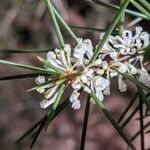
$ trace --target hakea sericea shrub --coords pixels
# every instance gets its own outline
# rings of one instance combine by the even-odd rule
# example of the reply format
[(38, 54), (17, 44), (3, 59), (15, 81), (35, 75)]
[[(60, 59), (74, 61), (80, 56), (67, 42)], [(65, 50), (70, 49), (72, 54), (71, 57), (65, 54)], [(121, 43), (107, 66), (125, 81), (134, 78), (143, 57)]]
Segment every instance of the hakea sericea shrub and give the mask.
[[(121, 92), (127, 91), (127, 86), (124, 82), (121, 73), (125, 73), (138, 79), (139, 81), (147, 86), (150, 86), (150, 77), (143, 64), (144, 55), (143, 54), (143, 49), (149, 45), (149, 33), (142, 31), (142, 27), (136, 27), (135, 32), (128, 30), (124, 30), (121, 36), (117, 35), (110, 35), (104, 45), (101, 51), (96, 59), (93, 63), (89, 63), (92, 57), (95, 49), (92, 44), (91, 40), (87, 39), (78, 38), (78, 44), (73, 48), (68, 44), (65, 45), (63, 49), (56, 49), (47, 53), (47, 58), (45, 59), (38, 57), (40, 61), (44, 64), (44, 67), (52, 73), (50, 77), (38, 76), (35, 81), (39, 85), (35, 89), (40, 93), (44, 95), (44, 100), (40, 104), (42, 108), (46, 108), (54, 103), (59, 93), (59, 88), (64, 81), (67, 85), (71, 84), (73, 91), (70, 97), (71, 106), (75, 109), (79, 109), (81, 106), (79, 98), (80, 92), (83, 90), (90, 94), (91, 92), (95, 92), (100, 101), (103, 101), (105, 95), (110, 95), (110, 90), (111, 78), (118, 77), (118, 87)], [(100, 41), (105, 34), (106, 33), (100, 33)], [(94, 102), (92, 98), (90, 102)]]

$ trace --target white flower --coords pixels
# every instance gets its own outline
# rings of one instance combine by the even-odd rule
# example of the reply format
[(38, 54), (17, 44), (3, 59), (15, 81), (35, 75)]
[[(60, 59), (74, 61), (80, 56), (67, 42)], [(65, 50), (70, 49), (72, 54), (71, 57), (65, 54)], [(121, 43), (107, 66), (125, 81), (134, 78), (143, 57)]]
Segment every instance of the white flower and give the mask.
[[(123, 77), (116, 71), (112, 69), (115, 68), (120, 72), (135, 76), (139, 81), (145, 85), (150, 87), (150, 76), (144, 67), (143, 62), (144, 58), (141, 54), (143, 49), (149, 45), (149, 41), (150, 37), (148, 32), (143, 32), (141, 27), (136, 27), (135, 35), (129, 30), (124, 30), (122, 36), (114, 36), (110, 35), (104, 45), (98, 56), (92, 64), (88, 65), (88, 64), (93, 55), (93, 48), (91, 40), (79, 38), (77, 44), (71, 53), (71, 47), (67, 43), (63, 49), (55, 49), (55, 51), (51, 51), (47, 53), (47, 62), (48, 62), (55, 67), (59, 68), (65, 72), (65, 74), (57, 75), (58, 81), (50, 83), (51, 82), (46, 82), (54, 79), (50, 78), (47, 79), (43, 76), (38, 76), (35, 81), (38, 85), (36, 90), (44, 95), (44, 100), (40, 104), (42, 108), (46, 108), (55, 102), (58, 94), (58, 90), (61, 83), (65, 81), (70, 84), (73, 90), (70, 97), (70, 102), (73, 109), (78, 109), (82, 106), (79, 99), (80, 93), (83, 90), (88, 93), (94, 92), (100, 101), (103, 101), (105, 95), (110, 95), (110, 84), (111, 78), (118, 76), (118, 87), (121, 92), (127, 91), (127, 85), (123, 81)], [(100, 41), (103, 38), (105, 33), (100, 33)], [(76, 77), (69, 75), (78, 73)], [(136, 67), (140, 64), (140, 68)], [(45, 67), (47, 70), (46, 62)], [(49, 67), (48, 69), (53, 69)]]
[(110, 84), (108, 80), (102, 77), (96, 76), (92, 78), (94, 90), (95, 90), (96, 94), (99, 99), (99, 100), (103, 101), (104, 97), (102, 91), (106, 89), (109, 85)]
[(127, 89), (127, 85), (123, 82), (123, 78), (120, 74), (118, 78), (118, 83), (119, 89), (121, 92), (125, 92)]
[(43, 76), (38, 76), (35, 80), (35, 81), (37, 84), (41, 84), (45, 82), (45, 77)]
[(76, 47), (74, 48), (73, 57), (73, 58), (77, 59), (77, 64), (83, 64), (85, 55), (88, 55), (86, 56), (90, 59), (92, 57), (93, 53), (93, 47), (91, 42), (92, 41), (88, 39), (82, 40), (84, 39), (78, 39), (78, 43)]
[[(109, 36), (103, 47), (101, 51), (101, 54), (98, 56), (102, 59), (104, 59), (108, 54), (112, 59), (116, 60), (117, 59), (117, 55), (116, 51), (113, 46), (114, 45), (116, 44), (116, 41), (114, 37), (113, 36)], [(102, 39), (105, 34), (106, 33), (101, 33), (100, 36), (100, 40), (102, 40)]]
[(46, 108), (48, 107), (55, 102), (56, 98), (58, 93), (57, 92), (54, 96), (49, 99), (45, 99), (41, 102), (40, 103), (41, 108), (45, 109)]
[(70, 101), (72, 104), (72, 108), (75, 109), (79, 109), (81, 106), (80, 102), (78, 98), (80, 94), (80, 93), (74, 90), (71, 95), (70, 97)]
[[(43, 76), (38, 76), (35, 80), (35, 82), (39, 85), (45, 83), (45, 77)], [(46, 87), (48, 86), (46, 85), (39, 87), (35, 90), (37, 90), (37, 92), (42, 93), (44, 92)]]
[(71, 59), (70, 61), (71, 54), (71, 50), (70, 45), (66, 44), (63, 50), (61, 49), (55, 49), (55, 51), (49, 51), (47, 54), (47, 58), (48, 62), (49, 62), (54, 66), (65, 71), (68, 69), (70, 69), (71, 65)]
[(139, 75), (140, 73), (139, 81), (145, 85), (149, 87), (150, 87), (150, 76), (147, 71), (139, 70), (138, 71)]

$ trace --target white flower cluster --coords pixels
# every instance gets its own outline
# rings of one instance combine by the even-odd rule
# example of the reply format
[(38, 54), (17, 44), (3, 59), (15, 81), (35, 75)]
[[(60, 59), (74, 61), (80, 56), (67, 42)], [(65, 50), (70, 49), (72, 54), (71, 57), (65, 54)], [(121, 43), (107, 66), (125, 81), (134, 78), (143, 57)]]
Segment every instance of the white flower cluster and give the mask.
[[(137, 27), (134, 35), (130, 30), (124, 30), (122, 36), (110, 36), (104, 45), (99, 55), (96, 60), (92, 64), (88, 65), (91, 58), (92, 58), (94, 51), (91, 41), (88, 39), (82, 40), (84, 39), (78, 39), (78, 43), (75, 47), (71, 54), (71, 49), (70, 45), (65, 45), (64, 49), (56, 49), (53, 51), (48, 52), (47, 57), (47, 61), (54, 66), (64, 71), (66, 75), (76, 73), (80, 73), (80, 75), (72, 78), (68, 80), (68, 83), (72, 85), (73, 91), (70, 97), (70, 101), (73, 109), (79, 109), (81, 105), (79, 98), (80, 94), (79, 90), (83, 90), (89, 93), (94, 92), (101, 102), (104, 98), (103, 94), (104, 95), (110, 95), (110, 79), (118, 75), (118, 86), (120, 91), (122, 92), (127, 90), (127, 85), (123, 81), (123, 77), (114, 70), (113, 67), (117, 68), (121, 73), (127, 73), (130, 75), (135, 75), (138, 77), (139, 81), (148, 86), (150, 85), (150, 77), (143, 65), (143, 57), (141, 54), (143, 49), (149, 45), (149, 34), (146, 32), (142, 32), (142, 27)], [(52, 104), (55, 100), (58, 94), (58, 90), (61, 83), (52, 82), (38, 88), (37, 87), (37, 91), (44, 94), (45, 99), (40, 103), (42, 108), (46, 108)], [(40, 85), (47, 82), (44, 76), (40, 76), (36, 78), (36, 84)], [(105, 33), (101, 33), (100, 36), (100, 40), (102, 39)], [(53, 80), (52, 78), (48, 78), (48, 80)], [(140, 65), (139, 69), (136, 68)]]

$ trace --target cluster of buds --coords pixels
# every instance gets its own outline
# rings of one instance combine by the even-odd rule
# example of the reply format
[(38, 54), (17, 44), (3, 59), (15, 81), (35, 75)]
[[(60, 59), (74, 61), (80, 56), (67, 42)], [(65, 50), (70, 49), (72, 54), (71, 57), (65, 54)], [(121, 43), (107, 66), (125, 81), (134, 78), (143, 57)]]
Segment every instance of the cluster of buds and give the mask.
[[(150, 85), (150, 77), (143, 64), (143, 49), (149, 45), (149, 35), (147, 32), (143, 32), (141, 27), (136, 27), (135, 33), (128, 30), (124, 30), (121, 37), (117, 35), (113, 36), (111, 35), (105, 43), (97, 58), (93, 63), (89, 63), (94, 53), (94, 49), (91, 40), (87, 39), (83, 40), (84, 39), (78, 39), (78, 43), (72, 51), (70, 45), (66, 44), (63, 49), (56, 49), (47, 53), (47, 58), (45, 61), (52, 66), (53, 66), (62, 72), (62, 74), (57, 75), (49, 77), (39, 76), (36, 79), (36, 83), (40, 86), (36, 90), (44, 95), (44, 100), (40, 104), (42, 108), (46, 108), (56, 101), (55, 100), (58, 94), (60, 85), (65, 81), (72, 86), (73, 91), (70, 97), (71, 107), (78, 110), (81, 106), (79, 98), (80, 94), (80, 91), (84, 90), (88, 93), (95, 92), (99, 100), (103, 101), (105, 95), (110, 95), (110, 88), (111, 78), (118, 76), (118, 86), (120, 91), (123, 92), (127, 90), (127, 85), (123, 81), (123, 76), (117, 72), (126, 73), (136, 77), (142, 83), (148, 86)], [(46, 65), (45, 67), (50, 70), (54, 72), (56, 71)], [(105, 33), (100, 33), (100, 40), (102, 39)], [(53, 79), (57, 77), (57, 81)]]

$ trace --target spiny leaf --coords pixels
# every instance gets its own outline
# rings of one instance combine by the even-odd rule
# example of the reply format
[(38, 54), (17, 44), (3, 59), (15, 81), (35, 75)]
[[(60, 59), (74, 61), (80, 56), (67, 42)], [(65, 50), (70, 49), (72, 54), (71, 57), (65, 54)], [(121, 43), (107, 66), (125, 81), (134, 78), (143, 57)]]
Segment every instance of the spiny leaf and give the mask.
[(53, 6), (50, 0), (45, 0), (46, 6), (47, 4), (48, 11), (53, 23), (57, 37), (58, 40), (61, 47), (62, 48), (64, 48), (64, 44), (65, 45), (63, 37), (60, 29), (54, 12)]
[(141, 106), (137, 105), (130, 115), (128, 117), (122, 124), (121, 127), (122, 129), (126, 126), (136, 113), (139, 109), (139, 107)]
[(148, 100), (146, 95), (141, 87), (137, 86), (140, 97), (141, 95), (141, 100), (146, 104), (147, 108), (149, 111), (150, 113), (150, 102)]
[(143, 130), (144, 126), (143, 115), (143, 103), (140, 95), (139, 99), (140, 111), (139, 110), (140, 122), (140, 127), (141, 135), (140, 133), (141, 137), (140, 135), (141, 139), (140, 138), (141, 142), (140, 146), (141, 144), (141, 150), (144, 150), (145, 149), (145, 145), (144, 140), (145, 142), (144, 137), (144, 128)]
[(150, 20), (150, 13), (144, 8), (134, 0), (130, 0), (133, 5), (146, 16), (147, 16), (148, 20)]
[(21, 68), (26, 69), (37, 71), (39, 72), (40, 71), (41, 73), (54, 74), (58, 74), (53, 71), (41, 68), (37, 67), (36, 67), (29, 65), (18, 63), (13, 62), (9, 61), (3, 60), (0, 59), (0, 64), (7, 65), (8, 65)]
[(89, 116), (90, 106), (90, 98), (89, 96), (86, 102), (86, 105), (84, 115), (84, 119), (83, 123), (82, 132), (80, 143), (80, 150), (84, 150), (86, 137), (87, 131), (88, 120)]
[(144, 8), (147, 8), (150, 13), (150, 3), (145, 0), (140, 1), (142, 0), (138, 0), (138, 2), (144, 6), (146, 7)]
[(74, 41), (78, 42), (77, 39), (77, 37), (74, 32), (73, 32), (69, 26), (63, 19), (58, 12), (54, 6), (52, 4), (53, 10), (58, 20), (63, 26), (70, 35), (74, 40)]
[[(43, 122), (45, 117), (44, 116), (41, 120), (36, 123), (34, 124), (36, 125), (34, 125), (26, 132), (15, 142), (16, 144), (20, 142), (27, 136), (35, 130), (42, 122), (42, 120)], [(63, 109), (69, 104), (69, 100), (66, 100), (60, 104), (57, 108), (54, 116), (51, 120), (51, 121), (61, 112), (62, 112)]]
[[(89, 2), (98, 4), (105, 7), (117, 10), (121, 9), (120, 8), (120, 7), (109, 3), (103, 2), (105, 1), (95, 0), (85, 0)], [(144, 19), (148, 19), (148, 17), (147, 16), (143, 14), (132, 10), (126, 9), (125, 8), (125, 12), (130, 15), (132, 15), (130, 16), (140, 17)]]
[(8, 49), (4, 50), (0, 50), (0, 53), (6, 53), (11, 54), (20, 53), (18, 54), (27, 53), (45, 53), (51, 51), (53, 51), (55, 49), (53, 48), (45, 50), (43, 49), (42, 51), (41, 49), (37, 50), (32, 50), (34, 49), (28, 50), (13, 50), (15, 49), (11, 50), (6, 50)]
[(4, 76), (0, 77), (0, 81), (7, 80), (12, 80), (21, 79), (30, 78), (37, 77), (39, 75), (50, 76), (48, 74), (42, 73), (38, 72), (40, 73), (36, 72), (38, 73), (34, 73), (20, 74), (14, 75)]
[[(132, 136), (131, 140), (132, 142), (135, 138), (136, 140), (136, 137), (142, 132), (139, 130)], [(150, 121), (148, 122), (144, 125), (143, 130), (144, 130), (148, 127), (150, 126)]]
[(54, 115), (59, 103), (62, 96), (66, 87), (66, 83), (62, 83), (59, 88), (59, 91), (55, 101), (52, 105), (52, 106), (48, 111), (47, 118), (48, 118), (45, 123), (45, 129), (47, 129), (50, 122), (51, 118), (53, 118)]
[(119, 134), (130, 147), (132, 150), (136, 150), (136, 149), (129, 139), (128, 138), (123, 131), (115, 121), (110, 114), (106, 109), (105, 107), (100, 100), (99, 100), (94, 92), (91, 92), (90, 94), (93, 99), (98, 107), (103, 113), (108, 120), (109, 120), (112, 125), (116, 130)]
[(138, 96), (138, 92), (136, 92), (136, 93), (133, 97), (130, 102), (127, 106), (123, 112), (120, 116), (118, 120), (118, 123), (122, 122), (121, 121), (125, 116), (133, 104), (137, 98)]
[(128, 0), (124, 1), (125, 2), (121, 5), (120, 9), (115, 16), (116, 17), (113, 17), (112, 21), (106, 31), (104, 36), (103, 37), (101, 41), (100, 40), (95, 51), (94, 52), (94, 53), (89, 63), (89, 64), (93, 63), (99, 54), (103, 47), (103, 46), (114, 29), (119, 20), (121, 16), (123, 11), (124, 11), (128, 4), (129, 4), (130, 0)]
[(59, 74), (62, 75), (60, 74), (64, 74), (64, 71), (61, 69), (57, 67), (56, 67), (46, 60), (39, 56), (36, 57), (40, 60), (38, 61), (40, 61), (48, 68), (53, 70)]
[(126, 25), (126, 28), (129, 28), (139, 23), (139, 22), (143, 20), (143, 18), (139, 17), (137, 18), (136, 18), (130, 22)]

